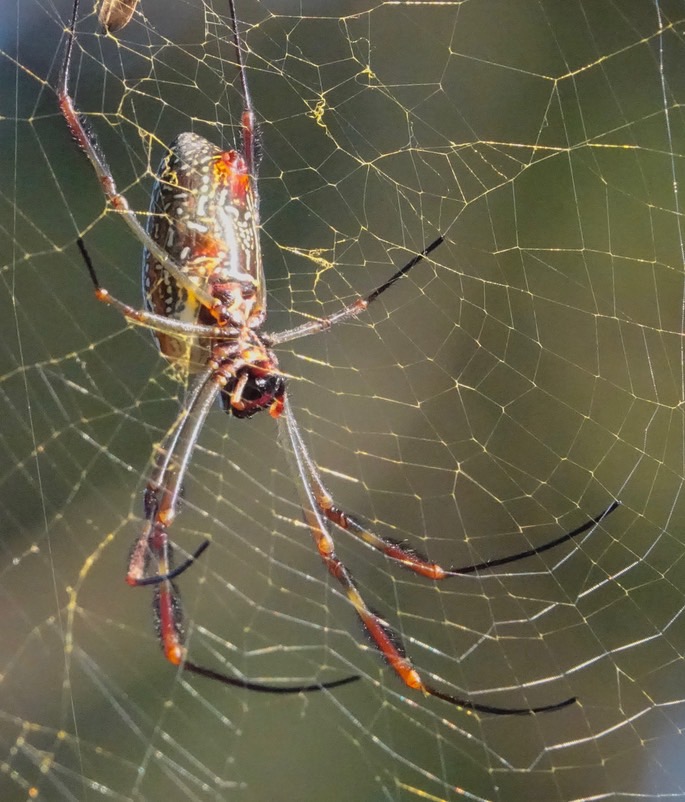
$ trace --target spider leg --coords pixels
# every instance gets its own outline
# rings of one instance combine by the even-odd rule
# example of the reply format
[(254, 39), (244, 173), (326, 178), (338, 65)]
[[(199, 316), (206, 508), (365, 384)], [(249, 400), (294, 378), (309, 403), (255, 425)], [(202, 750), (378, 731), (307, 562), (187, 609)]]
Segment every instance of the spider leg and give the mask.
[(210, 544), (206, 539), (191, 556), (180, 565), (163, 575), (146, 576), (147, 565), (149, 561), (151, 535), (154, 530), (159, 500), (158, 496), (171, 461), (176, 451), (178, 440), (188, 420), (189, 410), (193, 408), (201, 391), (212, 378), (213, 368), (209, 367), (197, 377), (176, 420), (161, 442), (155, 449), (154, 466), (148, 479), (144, 495), (144, 510), (148, 525), (144, 528), (131, 551), (126, 581), (130, 586), (142, 586), (155, 584), (175, 578), (185, 571), (204, 551)]
[[(359, 679), (357, 674), (329, 682), (289, 686), (270, 685), (230, 676), (188, 661), (184, 644), (184, 618), (179, 590), (172, 580), (186, 569), (209, 545), (205, 540), (192, 556), (177, 568), (173, 568), (173, 555), (167, 532), (177, 514), (180, 491), (200, 432), (215, 399), (228, 380), (223, 365), (218, 365), (205, 372), (196, 383), (179, 418), (170, 431), (158, 453), (155, 467), (149, 484), (150, 494), (146, 494), (146, 510), (150, 522), (133, 548), (128, 579), (135, 578), (130, 584), (140, 585), (155, 584), (154, 605), (158, 634), (164, 655), (169, 662), (188, 671), (229, 685), (266, 693), (289, 694), (335, 688)], [(160, 570), (156, 576), (137, 579), (137, 573), (144, 573), (148, 553), (153, 556)]]
[(102, 189), (111, 207), (120, 214), (135, 236), (174, 279), (179, 285), (194, 295), (202, 305), (210, 309), (220, 305), (220, 300), (213, 297), (210, 293), (195, 285), (177, 263), (172, 260), (169, 255), (144, 229), (125, 197), (119, 193), (112, 173), (100, 148), (94, 133), (83, 116), (77, 110), (69, 93), (69, 80), (79, 0), (74, 0), (71, 20), (67, 31), (68, 35), (62, 69), (57, 93), (61, 112), (74, 139), (93, 167)]
[(494, 706), (463, 699), (440, 690), (424, 680), (408, 656), (399, 635), (390, 624), (369, 608), (358, 590), (351, 573), (335, 553), (335, 544), (327, 526), (328, 522), (319, 505), (299, 433), (289, 402), (286, 396), (282, 417), (278, 419), (282, 438), (287, 452), (291, 456), (299, 480), (297, 485), (301, 495), (304, 518), (309, 527), (318, 552), (330, 574), (340, 583), (348, 600), (352, 604), (367, 632), (387, 663), (408, 687), (438, 698), (465, 710), (500, 715), (525, 715), (556, 710), (575, 703), (575, 697), (568, 698), (556, 704), (531, 708), (510, 708)]
[(324, 484), (315, 463), (302, 439), (298, 427), (293, 427), (292, 437), (296, 442), (311, 489), (313, 499), (319, 511), (325, 518), (407, 568), (422, 576), (435, 580), (484, 571), (521, 560), (534, 555), (542, 553), (566, 542), (596, 526), (619, 506), (621, 502), (615, 501), (600, 513), (575, 529), (542, 545), (502, 558), (498, 558), (467, 566), (445, 568), (400, 542), (377, 535), (355, 515), (348, 513), (337, 506)]
[(540, 546), (528, 549), (505, 557), (492, 559), (479, 563), (461, 567), (451, 567), (446, 573), (447, 577), (477, 573), (524, 559), (542, 553), (566, 542), (591, 529), (600, 524), (603, 520), (620, 506), (621, 502), (614, 500), (610, 505), (597, 515), (575, 529)]
[(186, 661), (183, 666), (188, 671), (218, 682), (252, 691), (273, 694), (296, 694), (304, 692), (312, 692), (336, 688), (362, 679), (359, 675), (352, 675), (336, 680), (324, 682), (285, 686), (266, 684), (235, 677), (231, 677), (211, 669)]
[(352, 675), (336, 680), (325, 682), (283, 686), (257, 682), (240, 677), (234, 677), (197, 664), (186, 659), (186, 650), (184, 646), (183, 614), (179, 591), (173, 582), (165, 581), (156, 587), (153, 603), (158, 633), (165, 656), (170, 663), (187, 671), (230, 686), (258, 692), (276, 694), (294, 694), (335, 688), (359, 680), (359, 675)]
[[(178, 575), (193, 562), (194, 558), (184, 567), (173, 569), (168, 534), (168, 530), (177, 516), (180, 493), (196, 442), (212, 405), (225, 383), (225, 377), (218, 370), (210, 370), (203, 375), (191, 392), (189, 401), (157, 453), (156, 464), (145, 492), (145, 508), (148, 524), (141, 537), (137, 540), (132, 553), (127, 580), (130, 585), (166, 584), (168, 591), (171, 586), (170, 579)], [(145, 564), (150, 553), (155, 557), (159, 571), (155, 576), (143, 577)], [(206, 547), (204, 542), (200, 548), (200, 554)]]
[(281, 332), (263, 335), (263, 340), (272, 346), (278, 345), (328, 329), (337, 324), (356, 317), (365, 311), (369, 305), (426, 257), (444, 241), (444, 237), (440, 236), (412, 258), (402, 267), (395, 272), (387, 281), (365, 297), (360, 297), (349, 305), (327, 317), (314, 320), (293, 328)]
[[(134, 586), (155, 585), (165, 582), (169, 586), (169, 581), (184, 572), (208, 547), (210, 541), (204, 541), (193, 554), (180, 566), (173, 569), (167, 531), (177, 516), (182, 487), (197, 440), (212, 406), (218, 395), (242, 364), (237, 358), (223, 361), (212, 358), (206, 370), (199, 376), (190, 392), (181, 412), (162, 442), (156, 449), (155, 465), (147, 484), (144, 499), (144, 508), (148, 525), (134, 545), (130, 558), (127, 583)], [(145, 577), (145, 569), (150, 553), (156, 557), (159, 570), (155, 575)]]
[(129, 323), (163, 333), (185, 337), (200, 336), (220, 340), (235, 337), (239, 331), (234, 328), (190, 323), (135, 308), (113, 297), (108, 290), (101, 286), (89, 253), (82, 238), (77, 238), (77, 245), (86, 265), (95, 290), (96, 299), (116, 309)]
[(155, 448), (154, 465), (147, 482), (144, 499), (144, 507), (146, 519), (152, 518), (157, 507), (158, 495), (169, 468), (170, 463), (177, 451), (177, 444), (180, 436), (189, 419), (189, 413), (196, 405), (198, 396), (212, 379), (214, 371), (213, 366), (209, 366), (197, 376), (189, 392), (187, 392), (180, 412), (164, 438)]
[[(240, 43), (240, 38), (234, 0), (229, 0), (229, 6), (232, 23), (233, 40), (240, 78), (244, 107), (241, 121), (242, 127), (243, 151), (248, 173), (256, 178), (257, 170), (256, 145), (256, 121), (247, 79), (244, 58)], [(257, 189), (255, 180), (254, 192), (256, 196)]]

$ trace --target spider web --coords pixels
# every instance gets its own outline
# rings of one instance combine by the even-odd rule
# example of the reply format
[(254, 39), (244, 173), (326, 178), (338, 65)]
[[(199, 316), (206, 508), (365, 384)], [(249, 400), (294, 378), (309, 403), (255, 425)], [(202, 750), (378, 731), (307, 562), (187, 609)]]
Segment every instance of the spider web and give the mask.
[[(684, 150), (685, 8), (676, 2), (492, 1), (331, 3), (237, 0), (263, 145), (259, 182), (271, 332), (334, 311), (381, 282), (441, 232), (446, 242), (357, 321), (279, 349), (297, 420), (337, 504), (366, 517), (380, 534), (405, 540), (444, 564), (466, 564), (524, 550), (571, 530), (619, 498), (622, 507), (579, 541), (491, 574), (432, 583), (401, 569), (340, 531), (336, 543), (368, 603), (397, 628), (419, 670), (443, 689), (483, 703), (531, 707), (577, 696), (580, 703), (555, 713), (521, 718), (475, 716), (407, 690), (382, 662), (310, 543), (291, 472), (268, 415), (243, 423), (212, 412), (195, 455), (172, 539), (187, 552), (211, 536), (209, 552), (181, 580), (193, 661), (264, 682), (328, 681), (357, 672), (363, 681), (333, 691), (285, 698), (251, 694), (178, 672), (162, 659), (153, 629), (150, 589), (130, 590), (123, 581), (127, 551), (142, 526), (142, 490), (151, 450), (174, 420), (183, 395), (145, 332), (128, 328), (114, 311), (97, 305), (74, 242), (84, 236), (105, 286), (124, 301), (140, 304), (140, 245), (107, 207), (91, 169), (69, 138), (55, 95), (70, 1), (20, 0), (7, 4), (0, 33), (0, 264), (2, 268), (0, 474), (2, 657), (0, 661), (0, 797), (4, 800), (350, 800), (572, 800), (685, 798), (681, 728), (685, 723), (683, 508), (683, 241), (680, 185)], [(78, 22), (72, 90), (96, 132), (119, 186), (144, 222), (156, 167), (169, 140), (190, 129), (226, 147), (236, 144), (241, 106), (224, 0), (144, 0), (132, 23), (115, 38), (101, 35), (88, 1)]]

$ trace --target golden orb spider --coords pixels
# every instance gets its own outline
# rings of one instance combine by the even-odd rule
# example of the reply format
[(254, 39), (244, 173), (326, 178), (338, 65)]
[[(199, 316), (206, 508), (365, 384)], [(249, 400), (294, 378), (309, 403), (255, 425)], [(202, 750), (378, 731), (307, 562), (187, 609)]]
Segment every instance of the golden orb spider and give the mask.
[(356, 317), (444, 241), (440, 235), (377, 288), (334, 314), (276, 334), (260, 332), (266, 317), (264, 272), (260, 254), (255, 115), (248, 86), (234, 0), (227, 0), (244, 105), (242, 116), (242, 150), (223, 150), (195, 133), (181, 133), (169, 146), (155, 179), (147, 228), (143, 228), (117, 185), (91, 128), (77, 110), (68, 90), (79, 0), (74, 0), (58, 92), (60, 108), (71, 134), (92, 165), (109, 205), (119, 213), (144, 248), (144, 310), (138, 310), (114, 298), (100, 284), (82, 239), (77, 240), (99, 300), (116, 308), (128, 322), (151, 329), (162, 355), (184, 373), (197, 373), (178, 420), (156, 450), (144, 497), (145, 526), (132, 548), (126, 580), (132, 586), (153, 585), (158, 634), (165, 657), (175, 666), (223, 683), (271, 693), (294, 693), (338, 686), (359, 679), (353, 676), (326, 683), (286, 687), (267, 685), (229, 676), (189, 661), (184, 645), (183, 616), (176, 580), (210, 545), (207, 540), (183, 563), (174, 568), (169, 531), (178, 511), (181, 488), (199, 435), (216, 398), (226, 413), (244, 419), (268, 409), (291, 448), (304, 499), (303, 512), (318, 552), (330, 574), (339, 582), (382, 657), (408, 687), (468, 710), (496, 714), (529, 714), (559, 709), (574, 702), (575, 698), (537, 708), (502, 708), (458, 698), (427, 683), (407, 655), (398, 633), (365, 603), (348, 569), (336, 555), (330, 524), (350, 533), (403, 566), (432, 581), (481, 572), (545, 552), (592, 528), (619, 506), (617, 501), (576, 529), (542, 545), (505, 557), (472, 565), (446, 569), (404, 545), (374, 533), (359, 518), (340, 509), (326, 489), (300, 434), (286, 392), (286, 378), (279, 370), (273, 347), (329, 328)]

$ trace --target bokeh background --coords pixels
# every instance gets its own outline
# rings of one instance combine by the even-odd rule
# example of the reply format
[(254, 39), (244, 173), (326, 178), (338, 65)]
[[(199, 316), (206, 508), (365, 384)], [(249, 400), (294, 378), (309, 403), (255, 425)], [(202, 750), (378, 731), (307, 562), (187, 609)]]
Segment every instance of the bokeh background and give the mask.
[[(547, 704), (577, 695), (579, 705), (538, 717), (475, 717), (407, 691), (381, 662), (315, 552), (299, 512), (297, 487), (268, 415), (241, 423), (213, 411), (196, 452), (173, 540), (189, 551), (211, 536), (209, 553), (181, 581), (193, 660), (264, 681), (326, 680), (359, 672), (362, 682), (331, 692), (284, 699), (240, 692), (176, 672), (158, 653), (148, 589), (130, 590), (123, 581), (128, 550), (141, 527), (143, 485), (150, 454), (177, 414), (184, 390), (167, 371), (148, 333), (133, 330), (95, 301), (74, 241), (84, 236), (106, 287), (129, 303), (140, 303), (140, 245), (106, 206), (91, 169), (68, 136), (55, 96), (70, 2), (9, 1), (0, 24), (0, 384), (1, 657), (0, 668), (0, 797), (4, 800), (413, 800), (417, 799), (554, 800), (685, 797), (682, 769), (683, 683), (683, 279), (682, 180), (685, 55), (683, 6), (675, 2), (300, 2), (237, 0), (261, 137), (262, 246), (269, 287), (269, 331), (330, 312), (375, 286), (441, 232), (446, 243), (358, 321), (279, 350), (302, 433), (339, 504), (447, 564), (466, 564), (535, 546), (574, 528), (618, 498), (622, 507), (579, 542), (497, 573), (437, 584), (415, 577), (340, 532), (336, 543), (368, 601), (398, 629), (418, 667), (448, 691), (486, 703), (515, 706)], [(90, 1), (81, 10), (71, 85), (131, 206), (145, 218), (156, 166), (176, 133), (191, 129), (228, 148), (239, 141), (240, 96), (223, 0), (141, 0), (141, 9), (118, 38), (100, 34)]]

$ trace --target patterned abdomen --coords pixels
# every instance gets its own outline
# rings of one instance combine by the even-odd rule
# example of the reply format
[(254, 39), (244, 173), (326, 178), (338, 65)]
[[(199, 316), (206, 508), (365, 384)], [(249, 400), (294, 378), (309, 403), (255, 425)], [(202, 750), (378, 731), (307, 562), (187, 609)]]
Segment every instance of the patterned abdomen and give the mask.
[[(252, 184), (243, 156), (235, 150), (223, 151), (202, 137), (191, 133), (183, 133), (174, 140), (160, 166), (152, 194), (148, 232), (193, 283), (222, 301), (224, 309), (231, 311), (231, 320), (217, 320), (192, 292), (181, 286), (158, 261), (145, 249), (143, 267), (143, 293), (147, 309), (162, 316), (187, 322), (214, 325), (251, 325), (264, 314), (263, 279), (259, 249), (258, 216)], [(175, 364), (179, 372), (196, 372), (206, 363), (212, 343), (208, 338), (190, 336), (182, 338), (154, 331), (161, 354)]]

